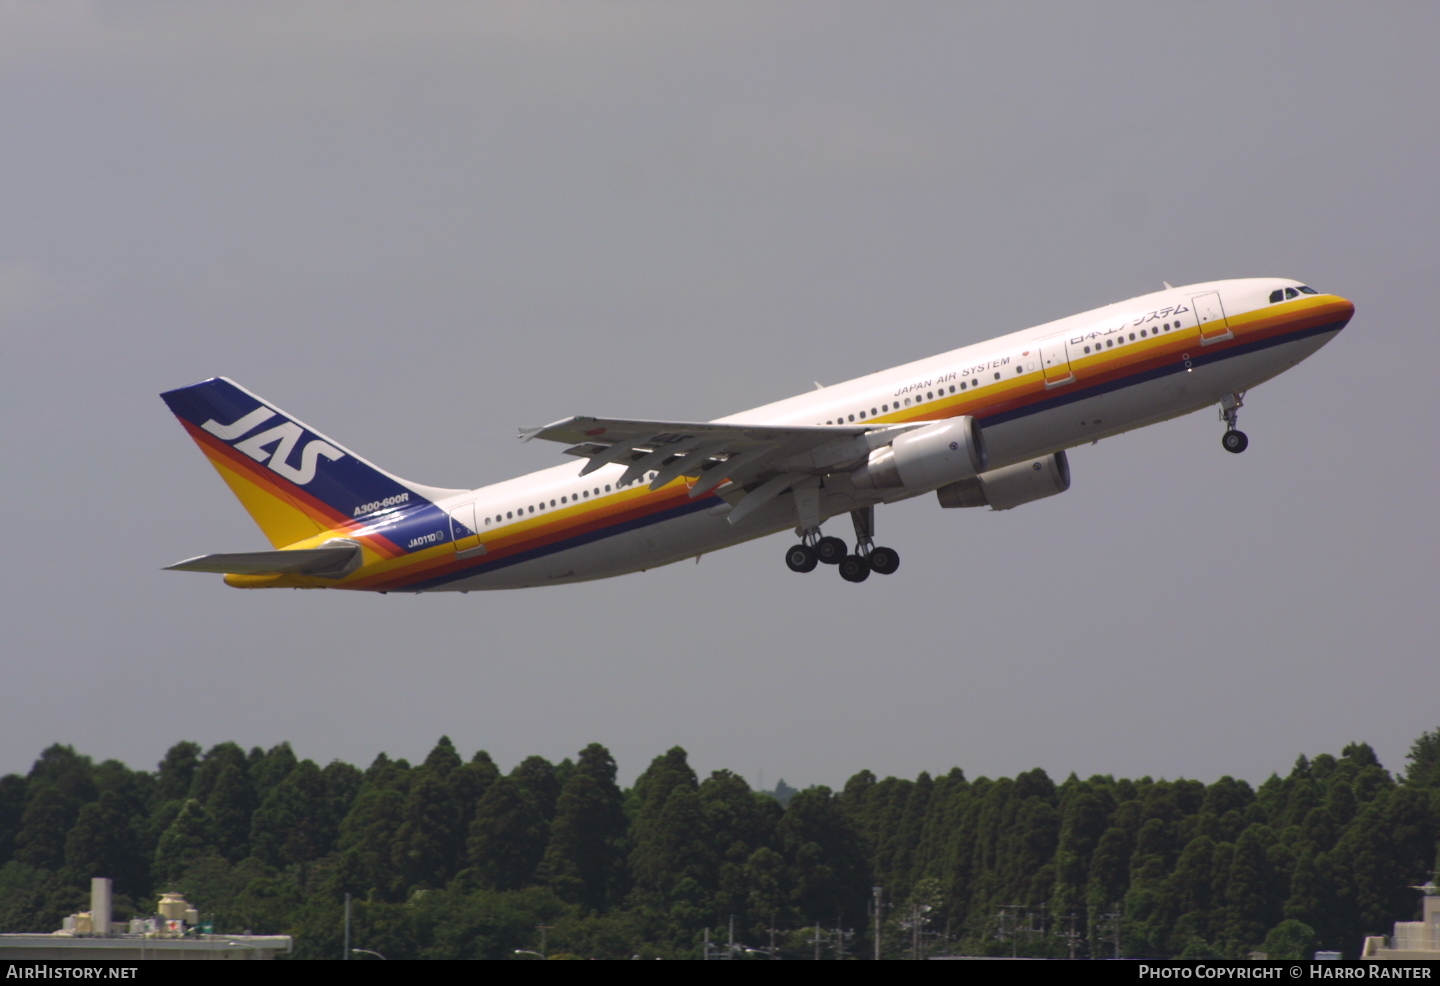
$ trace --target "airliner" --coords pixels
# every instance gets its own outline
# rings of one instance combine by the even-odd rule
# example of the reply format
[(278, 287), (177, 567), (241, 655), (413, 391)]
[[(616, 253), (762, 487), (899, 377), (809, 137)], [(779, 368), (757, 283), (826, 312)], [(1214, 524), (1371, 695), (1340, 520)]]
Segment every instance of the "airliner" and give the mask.
[[(834, 385), (709, 422), (659, 421), (575, 416), (521, 432), (519, 438), (562, 443), (570, 462), (472, 490), (437, 488), (399, 479), (227, 378), (218, 377), (160, 395), (261, 529), (273, 549), (203, 555), (167, 567), (218, 574), (238, 588), (327, 588), (391, 592), (472, 591), (573, 583), (652, 569), (791, 528), (797, 540), (785, 551), (786, 566), (800, 574), (831, 565), (849, 583), (898, 572), (900, 554), (876, 543), (876, 507), (934, 492), (940, 508), (986, 507), (1002, 511), (1064, 492), (1072, 485), (1067, 450), (1218, 404), (1224, 450), (1243, 453), (1249, 438), (1235, 426), (1246, 392), (1310, 356), (1340, 332), (1354, 315), (1353, 302), (1286, 278), (1218, 280), (1162, 290)], [(844, 514), (851, 518), (853, 545), (823, 526)]]

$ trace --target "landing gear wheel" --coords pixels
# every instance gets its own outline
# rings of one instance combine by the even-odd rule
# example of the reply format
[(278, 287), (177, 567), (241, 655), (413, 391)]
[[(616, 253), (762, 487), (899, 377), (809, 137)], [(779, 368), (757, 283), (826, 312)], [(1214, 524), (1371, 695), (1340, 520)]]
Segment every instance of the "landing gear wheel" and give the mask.
[(844, 541), (835, 537), (823, 537), (816, 544), (814, 549), (815, 555), (820, 562), (831, 565), (838, 565), (847, 555), (848, 549)]
[(1248, 446), (1248, 438), (1243, 432), (1231, 429), (1223, 434), (1222, 444), (1226, 451), (1237, 454), (1245, 451)]
[(807, 573), (814, 570), (818, 564), (815, 552), (806, 544), (796, 544), (788, 549), (786, 553), (786, 563), (790, 570), (799, 573)]
[(887, 575), (896, 571), (899, 564), (898, 551), (885, 547), (875, 547), (869, 555), (869, 565), (872, 571), (878, 574)]
[(869, 562), (864, 558), (858, 555), (847, 555), (839, 563), (839, 570), (842, 578), (847, 581), (857, 583), (865, 581), (869, 576), (871, 569)]

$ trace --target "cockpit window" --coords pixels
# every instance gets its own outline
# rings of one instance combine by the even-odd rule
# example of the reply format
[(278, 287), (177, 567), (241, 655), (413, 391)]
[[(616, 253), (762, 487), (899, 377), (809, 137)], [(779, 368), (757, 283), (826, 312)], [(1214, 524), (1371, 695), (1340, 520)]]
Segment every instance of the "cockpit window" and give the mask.
[(1283, 300), (1283, 289), (1276, 289), (1269, 295), (1269, 302), (1273, 304)]
[(1317, 290), (1307, 286), (1302, 286), (1298, 289), (1301, 293), (1313, 295), (1318, 294)]
[(1285, 295), (1287, 299), (1292, 299), (1298, 297), (1298, 292), (1293, 288), (1285, 288)]

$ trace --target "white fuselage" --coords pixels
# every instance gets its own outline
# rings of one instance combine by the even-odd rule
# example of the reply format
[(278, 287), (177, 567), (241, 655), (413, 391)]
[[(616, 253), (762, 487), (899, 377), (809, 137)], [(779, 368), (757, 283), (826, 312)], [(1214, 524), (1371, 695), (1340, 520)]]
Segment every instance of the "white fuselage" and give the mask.
[[(1251, 279), (1196, 284), (1139, 297), (782, 400), (720, 419), (724, 423), (782, 425), (909, 422), (971, 413), (982, 424), (991, 470), (1198, 410), (1253, 387), (1303, 360), (1333, 338), (1354, 310), (1344, 299), (1311, 293), (1290, 304), (1289, 321), (1263, 315), (1288, 308), (1268, 302), (1271, 292), (1300, 285), (1291, 280)], [(687, 503), (678, 495), (618, 488), (623, 466), (609, 465), (581, 478), (581, 462), (571, 462), (477, 489), (438, 504), (449, 511), (475, 509), (480, 537), (492, 550), (472, 567), (439, 581), (410, 579), (385, 586), (400, 591), (500, 589), (589, 580), (661, 566), (796, 526), (795, 508), (788, 498), (778, 498), (739, 524), (731, 524), (724, 490)], [(859, 490), (843, 476), (827, 477), (821, 492), (821, 518), (925, 493), (928, 489)], [(1045, 341), (1067, 346), (1073, 379), (1056, 384), (1040, 361)], [(1215, 295), (1223, 307), (1220, 330), (1205, 328), (1195, 300)], [(563, 518), (567, 534), (558, 537), (547, 526), (547, 518)], [(637, 513), (636, 497), (656, 499)], [(354, 588), (383, 588), (368, 578)], [(685, 479), (670, 484), (683, 495)], [(1246, 335), (1246, 325), (1264, 326)]]

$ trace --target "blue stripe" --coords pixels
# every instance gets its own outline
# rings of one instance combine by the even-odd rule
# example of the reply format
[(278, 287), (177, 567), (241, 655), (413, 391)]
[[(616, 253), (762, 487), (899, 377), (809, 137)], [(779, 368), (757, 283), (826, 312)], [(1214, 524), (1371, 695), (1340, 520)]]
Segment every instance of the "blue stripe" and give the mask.
[[(1066, 390), (1044, 400), (1015, 409), (986, 416), (977, 416), (983, 426), (1005, 423), (1101, 395), (1187, 371), (1182, 360), (1173, 364), (1149, 370), (1109, 382), (1092, 385), (1082, 390)], [(1348, 319), (1342, 321), (1207, 353), (1203, 352), (1191, 359), (1192, 366), (1207, 366), (1235, 356), (1245, 355), (1310, 337), (1338, 331), (1348, 323)]]
[(718, 496), (710, 494), (671, 508), (594, 531), (585, 532), (557, 542), (524, 551), (496, 560), (486, 560), (483, 555), (464, 568), (389, 591), (406, 592), (418, 592), (425, 591), (482, 574), (536, 559), (685, 516), (713, 506)]

